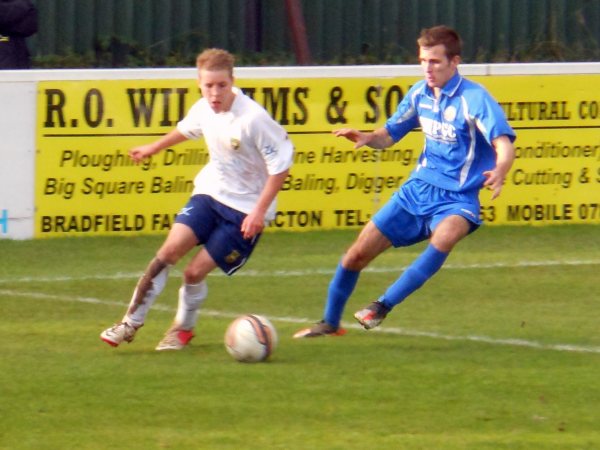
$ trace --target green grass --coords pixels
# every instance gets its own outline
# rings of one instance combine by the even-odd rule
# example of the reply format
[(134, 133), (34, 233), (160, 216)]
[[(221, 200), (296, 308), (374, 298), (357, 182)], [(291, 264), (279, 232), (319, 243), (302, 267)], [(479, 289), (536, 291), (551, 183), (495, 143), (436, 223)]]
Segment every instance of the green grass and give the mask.
[[(598, 330), (598, 269), (600, 265), (600, 228), (596, 226), (561, 226), (553, 227), (485, 227), (460, 244), (434, 279), (391, 313), (381, 328), (368, 332), (352, 325), (351, 313), (375, 297), (415, 258), (423, 246), (386, 251), (363, 275), (343, 317), (349, 333), (341, 338), (291, 340), (294, 331), (320, 318), (327, 285), (336, 263), (357, 232), (267, 233), (249, 264), (236, 277), (209, 276), (209, 296), (192, 345), (179, 353), (157, 353), (154, 347), (173, 318), (182, 263), (173, 270), (170, 282), (134, 343), (114, 349), (99, 341), (98, 333), (121, 318), (137, 278), (162, 241), (162, 237), (56, 239), (32, 241), (0, 241), (0, 311), (2, 322), (0, 329), (0, 449), (288, 449), (513, 450), (552, 449), (595, 450), (600, 448), (600, 334)], [(269, 363), (237, 364), (224, 350), (223, 333), (234, 316), (245, 312), (264, 314), (274, 322), (279, 334), (279, 345)]]

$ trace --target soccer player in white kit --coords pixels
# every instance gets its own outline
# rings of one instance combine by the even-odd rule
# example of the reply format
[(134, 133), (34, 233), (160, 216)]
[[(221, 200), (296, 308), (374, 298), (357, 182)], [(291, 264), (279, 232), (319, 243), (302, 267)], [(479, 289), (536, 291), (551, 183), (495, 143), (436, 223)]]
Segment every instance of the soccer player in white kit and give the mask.
[(169, 269), (195, 247), (201, 246), (184, 269), (183, 282), (179, 290), (178, 307), (174, 322), (157, 346), (156, 350), (178, 350), (186, 346), (193, 337), (200, 306), (207, 296), (206, 276), (218, 267), (228, 275), (234, 274), (249, 258), (265, 226), (275, 217), (276, 198), (293, 162), (293, 146), (284, 128), (268, 115), (265, 109), (233, 86), (234, 57), (229, 52), (219, 49), (208, 49), (197, 56), (198, 82), (202, 95), (172, 131), (152, 143), (133, 148), (129, 152), (130, 157), (137, 162), (188, 139), (204, 138), (208, 148), (210, 160), (195, 177), (193, 191), (188, 203), (180, 210), (166, 239), (137, 283), (127, 311), (122, 320), (100, 334), (102, 340), (115, 347), (124, 341), (131, 342), (137, 331), (144, 323), (149, 310), (166, 285)]
[(419, 126), (425, 135), (425, 143), (415, 169), (409, 178), (382, 208), (374, 215), (342, 258), (330, 283), (322, 321), (309, 328), (301, 329), (293, 336), (298, 338), (343, 335), (345, 331), (339, 324), (346, 303), (354, 289), (361, 271), (376, 257), (390, 247), (404, 247), (426, 240), (430, 243), (420, 256), (375, 300), (354, 314), (354, 318), (367, 330), (378, 326), (390, 311), (418, 289), (440, 269), (451, 251), (458, 242), (481, 225), (479, 193), (485, 186), (492, 191), (492, 199), (500, 195), (506, 177), (515, 157), (513, 142), (516, 136), (499, 105), (483, 87), (461, 76), (457, 68), (460, 62), (461, 40), (456, 31), (443, 25), (423, 30), (418, 40), (420, 61), (425, 78), (412, 86), (384, 127), (368, 133), (346, 128), (334, 131), (335, 136), (346, 138), (355, 143), (355, 149), (365, 145), (375, 148), (388, 148)]

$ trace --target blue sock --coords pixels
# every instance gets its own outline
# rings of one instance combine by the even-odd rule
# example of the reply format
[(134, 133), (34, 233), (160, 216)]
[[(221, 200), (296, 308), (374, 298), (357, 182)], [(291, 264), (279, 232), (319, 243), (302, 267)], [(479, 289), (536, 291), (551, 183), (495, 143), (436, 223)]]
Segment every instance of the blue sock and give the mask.
[(438, 250), (430, 244), (425, 250), (403, 273), (387, 290), (383, 296), (378, 300), (390, 309), (394, 307), (419, 288), (441, 268), (449, 254)]
[(360, 272), (347, 270), (340, 263), (337, 267), (336, 271), (329, 285), (327, 301), (325, 307), (323, 319), (329, 324), (335, 327), (339, 326), (342, 314), (345, 306), (356, 285)]

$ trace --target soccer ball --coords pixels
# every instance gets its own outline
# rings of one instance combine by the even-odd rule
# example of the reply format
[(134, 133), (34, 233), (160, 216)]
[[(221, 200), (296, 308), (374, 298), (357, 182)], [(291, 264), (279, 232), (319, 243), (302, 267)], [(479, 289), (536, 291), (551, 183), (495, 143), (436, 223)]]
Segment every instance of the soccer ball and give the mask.
[(277, 344), (278, 340), (276, 329), (269, 320), (260, 315), (248, 314), (236, 318), (228, 327), (226, 331), (224, 340), (225, 346), (229, 354), (235, 359), (241, 362), (258, 362), (265, 361), (273, 352)]

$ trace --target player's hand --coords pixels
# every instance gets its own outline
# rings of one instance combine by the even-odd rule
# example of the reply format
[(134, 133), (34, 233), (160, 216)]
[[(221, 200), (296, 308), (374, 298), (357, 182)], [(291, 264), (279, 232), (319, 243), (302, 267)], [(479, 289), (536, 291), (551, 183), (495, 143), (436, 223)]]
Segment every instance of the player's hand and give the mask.
[(154, 152), (150, 144), (149, 144), (131, 148), (128, 153), (131, 159), (137, 163), (141, 162), (144, 159), (152, 155)]
[(505, 181), (505, 176), (501, 176), (496, 170), (482, 172), (486, 179), (484, 183), (484, 187), (486, 187), (492, 191), (492, 200), (498, 197), (500, 194)]
[(264, 227), (264, 215), (254, 212), (250, 212), (244, 219), (241, 226), (241, 231), (244, 239), (250, 239), (263, 231)]
[(336, 137), (344, 137), (349, 140), (355, 143), (354, 148), (359, 148), (368, 143), (370, 134), (364, 133), (360, 131), (355, 129), (344, 128), (342, 129), (334, 130), (333, 133)]

